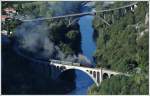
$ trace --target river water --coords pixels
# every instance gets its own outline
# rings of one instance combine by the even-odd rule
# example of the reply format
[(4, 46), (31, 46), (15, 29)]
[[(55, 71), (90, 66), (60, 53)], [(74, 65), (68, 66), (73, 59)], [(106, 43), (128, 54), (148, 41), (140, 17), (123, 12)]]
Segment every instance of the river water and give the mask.
[[(96, 49), (96, 45), (93, 38), (93, 33), (94, 31), (92, 26), (92, 22), (94, 18), (92, 15), (88, 15), (84, 16), (80, 17), (80, 18), (78, 23), (80, 27), (81, 37), (82, 39), (81, 44), (83, 45), (81, 45), (83, 53), (83, 55), (87, 57), (90, 60), (92, 64), (94, 64), (93, 60), (93, 56), (92, 58), (94, 52)], [(94, 83), (92, 79), (87, 75), (81, 71), (79, 70), (74, 71), (76, 72), (76, 89), (70, 93), (68, 94), (81, 95), (86, 95), (89, 87)], [(83, 12), (91, 11), (88, 6), (83, 6), (81, 9), (82, 13)]]

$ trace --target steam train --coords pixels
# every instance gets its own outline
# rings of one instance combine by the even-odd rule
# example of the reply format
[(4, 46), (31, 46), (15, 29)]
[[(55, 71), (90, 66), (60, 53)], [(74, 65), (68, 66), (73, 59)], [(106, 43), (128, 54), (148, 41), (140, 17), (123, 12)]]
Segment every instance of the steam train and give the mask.
[(89, 67), (93, 67), (92, 64), (86, 63), (82, 64), (84, 63), (73, 62), (67, 61), (55, 60), (51, 59), (49, 60), (52, 65), (52, 63), (61, 64), (67, 65), (78, 66)]

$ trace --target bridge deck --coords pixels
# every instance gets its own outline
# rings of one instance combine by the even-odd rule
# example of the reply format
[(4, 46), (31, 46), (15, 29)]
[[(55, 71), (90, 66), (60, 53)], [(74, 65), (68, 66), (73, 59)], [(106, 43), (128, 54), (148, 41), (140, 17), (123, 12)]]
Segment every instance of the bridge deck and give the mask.
[[(25, 22), (28, 21), (34, 21), (43, 20), (54, 19), (63, 18), (72, 17), (79, 16), (92, 14), (91, 15), (94, 13), (101, 13), (105, 12), (112, 11), (116, 10), (121, 9), (132, 6), (138, 3), (136, 2), (134, 3), (120, 7), (109, 9), (105, 10), (101, 10), (92, 12), (87, 12), (81, 13), (71, 14), (60, 16), (56, 16), (48, 18), (44, 18), (32, 19), (26, 20), (18, 19)], [(17, 18), (16, 17), (16, 19), (17, 19)]]
[[(94, 71), (105, 70), (106, 72), (110, 72), (113, 73), (111, 72), (118, 74), (123, 74), (123, 73), (115, 71), (110, 70), (103, 68), (91, 68), (83, 66), (79, 66), (71, 65), (65, 65), (68, 64), (69, 64), (68, 61), (66, 64), (59, 64), (61, 63), (55, 62), (51, 62), (49, 63), (57, 66), (64, 66), (69, 67), (67, 66), (74, 68), (72, 67), (80, 69), (81, 68), (85, 68), (87, 70), (96, 70)], [(70, 64), (73, 64), (72, 63), (71, 61)], [(78, 65), (80, 64), (78, 63), (77, 63)], [(58, 61), (59, 61), (59, 60), (55, 60)], [(60, 61), (60, 62), (61, 62), (62, 61)]]

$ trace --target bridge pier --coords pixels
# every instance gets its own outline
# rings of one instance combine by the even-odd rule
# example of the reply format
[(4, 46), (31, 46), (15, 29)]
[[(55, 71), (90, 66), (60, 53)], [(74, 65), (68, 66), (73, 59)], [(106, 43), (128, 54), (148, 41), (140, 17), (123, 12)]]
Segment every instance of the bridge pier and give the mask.
[(69, 18), (68, 23), (69, 27), (71, 24), (71, 19)]
[(106, 16), (104, 12), (103, 14), (103, 18), (106, 19)]
[(94, 70), (92, 71), (93, 70), (88, 71), (89, 75), (90, 73), (94, 79), (94, 81), (98, 87), (101, 83), (102, 81), (102, 69), (100, 69), (95, 71)]
[(114, 22), (114, 11), (112, 11), (110, 12), (111, 18), (112, 25)]
[(102, 70), (100, 70), (98, 76), (99, 74), (99, 81), (97, 81), (99, 85), (101, 84), (102, 80)]
[(134, 4), (132, 7), (131, 5), (131, 11), (134, 12), (135, 8)]
[(127, 12), (126, 7), (124, 10), (124, 14), (128, 13)]
[(111, 76), (111, 74), (108, 74), (108, 78), (112, 77)]

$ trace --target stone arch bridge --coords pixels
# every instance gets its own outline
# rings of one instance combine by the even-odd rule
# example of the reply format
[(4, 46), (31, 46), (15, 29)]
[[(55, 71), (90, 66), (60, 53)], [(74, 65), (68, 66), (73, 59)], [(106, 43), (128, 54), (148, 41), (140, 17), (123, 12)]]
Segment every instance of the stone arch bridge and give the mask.
[(111, 76), (116, 75), (125, 75), (129, 76), (128, 75), (120, 72), (116, 72), (114, 71), (101, 68), (92, 68), (80, 66), (80, 63), (76, 63), (63, 61), (55, 60), (51, 60), (50, 64), (52, 67), (51, 74), (52, 72), (52, 77), (53, 79), (57, 79), (60, 74), (65, 71), (72, 69), (76, 69), (81, 71), (88, 75), (95, 83), (98, 87), (101, 83), (102, 81), (103, 80), (107, 78), (111, 78)]

